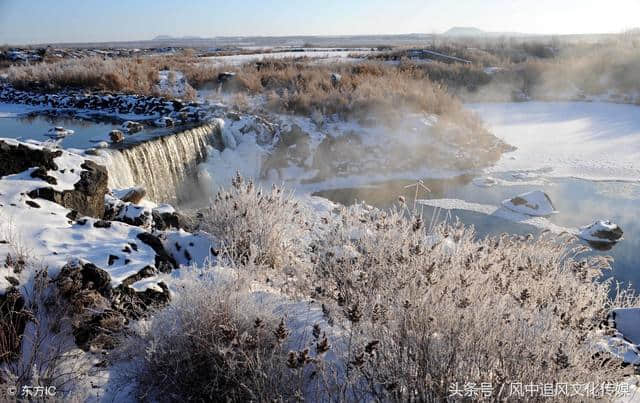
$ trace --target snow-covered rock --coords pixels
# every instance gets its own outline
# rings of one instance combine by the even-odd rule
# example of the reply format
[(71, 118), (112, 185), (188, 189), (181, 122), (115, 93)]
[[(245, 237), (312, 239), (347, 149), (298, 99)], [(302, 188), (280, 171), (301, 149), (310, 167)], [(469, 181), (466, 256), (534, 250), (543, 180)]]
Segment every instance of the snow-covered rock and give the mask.
[(612, 310), (608, 316), (606, 323), (606, 327), (612, 330), (612, 334), (608, 335), (605, 340), (601, 345), (602, 349), (611, 353), (617, 356), (625, 362), (634, 365), (640, 365), (640, 308), (617, 308)]
[(580, 228), (578, 236), (585, 240), (595, 242), (604, 242), (611, 243), (616, 242), (622, 239), (623, 233), (622, 229), (616, 224), (608, 220), (598, 220), (592, 224)]
[(112, 190), (113, 195), (124, 202), (130, 202), (135, 204), (139, 203), (146, 195), (146, 191), (144, 187), (140, 186), (134, 186), (129, 188)]
[(512, 198), (502, 201), (502, 206), (516, 212), (532, 216), (537, 216), (542, 217), (551, 215), (557, 213), (549, 196), (545, 192), (538, 190), (524, 193)]
[(489, 177), (482, 177), (474, 178), (472, 181), (473, 184), (480, 187), (490, 187), (494, 186), (498, 184), (498, 180), (492, 177), (488, 176)]
[(48, 130), (46, 135), (49, 137), (57, 139), (66, 137), (70, 135), (74, 134), (74, 130), (69, 129), (65, 129), (65, 128), (61, 126), (57, 126)]
[(169, 117), (162, 117), (154, 121), (154, 124), (159, 127), (174, 127), (175, 123), (173, 119)]
[(124, 141), (124, 134), (119, 130), (111, 130), (109, 134), (109, 136), (112, 142), (115, 143), (119, 143)]
[(130, 134), (136, 133), (141, 131), (144, 127), (142, 123), (131, 121), (125, 121), (121, 126), (123, 131), (125, 131)]

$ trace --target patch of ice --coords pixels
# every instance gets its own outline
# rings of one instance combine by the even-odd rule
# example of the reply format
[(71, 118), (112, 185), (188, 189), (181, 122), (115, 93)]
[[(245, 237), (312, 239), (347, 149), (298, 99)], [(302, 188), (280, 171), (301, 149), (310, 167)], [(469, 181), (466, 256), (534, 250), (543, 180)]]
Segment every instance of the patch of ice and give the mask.
[(449, 210), (461, 210), (475, 212), (502, 219), (535, 227), (540, 229), (547, 230), (557, 234), (566, 233), (577, 235), (577, 229), (568, 228), (556, 225), (543, 217), (535, 217), (508, 209), (507, 208), (468, 202), (457, 199), (423, 199), (418, 201), (419, 204)]

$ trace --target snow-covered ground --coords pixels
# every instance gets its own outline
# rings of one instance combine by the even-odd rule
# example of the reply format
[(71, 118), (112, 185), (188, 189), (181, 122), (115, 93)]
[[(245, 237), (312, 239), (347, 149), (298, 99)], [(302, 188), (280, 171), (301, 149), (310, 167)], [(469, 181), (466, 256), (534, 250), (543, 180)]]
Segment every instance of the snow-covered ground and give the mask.
[[(252, 115), (243, 116), (238, 119), (223, 119), (222, 140), (226, 147), (221, 151), (211, 149), (207, 161), (200, 166), (200, 177), (204, 180), (211, 180), (214, 188), (229, 185), (236, 172), (240, 172), (243, 176), (261, 180), (265, 184), (283, 184), (301, 194), (348, 187), (360, 187), (391, 180), (416, 180), (422, 178), (449, 178), (476, 170), (469, 165), (482, 165), (487, 149), (478, 150), (479, 146), (469, 147), (460, 143), (468, 133), (456, 127), (449, 127), (452, 134), (439, 135), (434, 128), (438, 122), (438, 116), (430, 114), (406, 113), (403, 120), (391, 122), (373, 118), (370, 122), (347, 121), (335, 116), (325, 116), (320, 123), (312, 117), (281, 115), (271, 116), (269, 125)], [(500, 147), (496, 144), (489, 147)]]
[(466, 106), (479, 114), (494, 134), (517, 148), (514, 152), (505, 154), (497, 164), (488, 171), (493, 172), (521, 171), (525, 173), (535, 171), (541, 176), (552, 177), (568, 177), (604, 181), (621, 181), (640, 182), (640, 107), (632, 105), (593, 102), (525, 102), (523, 103), (504, 103), (470, 104)]
[(241, 65), (249, 62), (253, 62), (269, 59), (298, 58), (305, 57), (315, 59), (321, 59), (324, 61), (345, 61), (358, 60), (351, 56), (365, 56), (375, 51), (362, 49), (344, 50), (337, 50), (329, 48), (325, 49), (303, 49), (303, 51), (282, 51), (263, 53), (217, 56), (213, 56), (202, 58), (215, 64), (226, 65)]

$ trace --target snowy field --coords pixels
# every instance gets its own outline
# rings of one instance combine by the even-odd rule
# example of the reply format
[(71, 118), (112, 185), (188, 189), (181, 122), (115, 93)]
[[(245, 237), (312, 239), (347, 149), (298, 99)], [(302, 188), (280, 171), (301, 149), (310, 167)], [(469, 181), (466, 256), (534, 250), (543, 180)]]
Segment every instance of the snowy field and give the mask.
[(225, 65), (233, 65), (238, 66), (250, 62), (260, 61), (266, 59), (274, 59), (295, 58), (306, 57), (316, 59), (321, 59), (324, 61), (349, 61), (358, 60), (350, 56), (367, 56), (375, 51), (362, 49), (344, 50), (337, 50), (329, 48), (325, 49), (317, 49), (304, 49), (304, 51), (283, 51), (264, 53), (245, 54), (221, 56), (213, 56), (202, 58), (216, 64)]
[(470, 104), (466, 106), (477, 112), (495, 135), (518, 148), (515, 152), (506, 154), (489, 172), (504, 172), (521, 171), (525, 174), (531, 172), (548, 177), (567, 177), (603, 181), (623, 181), (636, 182), (640, 181), (640, 110), (639, 106), (608, 103), (554, 102), (550, 103), (538, 102), (516, 103)]

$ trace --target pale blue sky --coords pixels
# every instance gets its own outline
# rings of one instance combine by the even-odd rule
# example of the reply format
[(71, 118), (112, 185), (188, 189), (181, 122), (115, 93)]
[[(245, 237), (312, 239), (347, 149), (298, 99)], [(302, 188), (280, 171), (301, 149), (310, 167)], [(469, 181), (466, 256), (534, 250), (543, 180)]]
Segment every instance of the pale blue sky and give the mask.
[(557, 34), (619, 32), (640, 24), (640, 0), (387, 0), (246, 0), (238, 1), (192, 0), (188, 1), (136, 0), (0, 0), (0, 43), (19, 44), (25, 43), (115, 41), (150, 39), (158, 35), (184, 36), (191, 35), (206, 37), (220, 36), (386, 34), (442, 32), (453, 26), (473, 26), (489, 31), (514, 31), (528, 33)]

